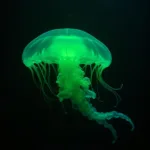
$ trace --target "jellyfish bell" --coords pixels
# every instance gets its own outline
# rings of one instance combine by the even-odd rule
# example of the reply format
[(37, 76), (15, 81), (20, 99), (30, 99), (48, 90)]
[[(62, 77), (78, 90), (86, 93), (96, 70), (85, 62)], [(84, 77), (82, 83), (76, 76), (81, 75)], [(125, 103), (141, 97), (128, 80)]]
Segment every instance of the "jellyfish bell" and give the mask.
[(74, 58), (78, 59), (80, 62), (80, 64), (86, 64), (88, 65), (94, 63), (98, 65), (102, 65), (104, 67), (108, 67), (111, 63), (112, 59), (111, 54), (107, 47), (101, 42), (91, 35), (81, 30), (75, 29), (71, 29), (68, 28), (64, 29), (58, 29), (52, 30), (42, 34), (30, 42), (25, 48), (22, 55), (22, 59), (24, 64), (28, 67), (32, 66), (34, 62), (35, 63), (39, 63), (42, 61), (50, 64), (54, 63), (58, 64), (60, 58), (64, 59), (69, 58), (73, 59)]

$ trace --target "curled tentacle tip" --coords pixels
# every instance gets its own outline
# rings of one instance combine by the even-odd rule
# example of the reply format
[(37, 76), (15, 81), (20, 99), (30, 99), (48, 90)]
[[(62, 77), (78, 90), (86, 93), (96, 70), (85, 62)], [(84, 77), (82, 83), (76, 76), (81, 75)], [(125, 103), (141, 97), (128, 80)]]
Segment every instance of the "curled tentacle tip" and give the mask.
[(119, 103), (118, 101), (117, 104), (113, 107), (116, 108), (117, 108), (117, 107)]
[(113, 139), (112, 144), (115, 144), (116, 142), (116, 140), (114, 140)]
[(132, 132), (134, 129), (134, 127), (132, 127), (131, 130)]
[(123, 88), (123, 84), (121, 84), (119, 88), (115, 88), (114, 90), (121, 90)]
[(123, 82), (120, 86), (120, 89), (124, 88), (123, 87)]
[(135, 127), (132, 121), (131, 122), (131, 130), (132, 132), (135, 128)]

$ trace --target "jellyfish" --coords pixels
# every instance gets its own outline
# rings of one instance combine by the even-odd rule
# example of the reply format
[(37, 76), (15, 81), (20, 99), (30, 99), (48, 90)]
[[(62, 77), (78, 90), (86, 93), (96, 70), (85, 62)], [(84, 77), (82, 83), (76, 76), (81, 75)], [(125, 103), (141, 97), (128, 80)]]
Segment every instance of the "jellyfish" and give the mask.
[[(109, 85), (103, 80), (102, 75), (103, 70), (110, 66), (112, 61), (112, 57), (110, 52), (106, 45), (93, 36), (86, 32), (78, 29), (65, 28), (61, 29), (54, 29), (44, 33), (40, 35), (36, 38), (31, 41), (25, 48), (22, 55), (22, 60), (24, 65), (31, 70), (32, 74), (36, 74), (40, 82), (40, 88), (44, 91), (44, 85), (45, 83), (52, 93), (58, 98), (61, 103), (65, 100), (70, 100), (71, 102), (81, 114), (87, 117), (88, 119), (96, 121), (99, 124), (110, 130), (113, 136), (113, 140), (112, 143), (115, 143), (117, 139), (117, 133), (114, 127), (108, 122), (110, 119), (117, 118), (123, 119), (128, 122), (131, 126), (131, 131), (135, 130), (134, 129), (134, 124), (130, 118), (126, 115), (120, 112), (115, 111), (105, 112), (100, 112), (92, 105), (91, 100), (94, 99), (96, 100), (96, 93), (92, 88), (92, 83), (93, 73), (96, 74), (95, 78), (104, 88), (108, 90), (114, 94), (118, 103), (121, 99), (119, 95), (116, 91), (122, 88), (122, 84), (120, 88), (114, 88)], [(51, 74), (50, 69), (51, 65), (55, 71), (57, 76), (56, 80), (56, 84), (58, 88), (58, 92), (54, 94), (48, 78)], [(86, 76), (85, 72), (88, 66), (90, 66), (90, 77)], [(54, 65), (58, 66), (56, 69)]]

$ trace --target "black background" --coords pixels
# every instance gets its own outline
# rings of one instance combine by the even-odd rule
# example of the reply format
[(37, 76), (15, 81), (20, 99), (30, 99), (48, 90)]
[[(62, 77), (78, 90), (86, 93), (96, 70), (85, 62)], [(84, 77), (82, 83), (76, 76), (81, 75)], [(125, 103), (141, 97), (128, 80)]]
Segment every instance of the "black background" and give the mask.
[[(6, 130), (4, 135), (5, 145), (15, 149), (41, 149), (43, 150), (61, 148), (59, 149), (111, 149), (133, 149), (137, 148), (144, 149), (148, 146), (148, 105), (146, 105), (149, 100), (147, 96), (150, 90), (148, 86), (149, 78), (149, 40), (149, 5), (148, 0), (139, 1), (131, 0), (124, 0), (120, 1), (114, 0), (65, 0), (61, 1), (55, 0), (16, 0), (8, 3), (8, 16), (7, 45), (8, 49), (7, 68), (7, 78), (5, 86), (7, 92), (3, 98), (6, 107), (1, 108), (2, 114), (6, 114), (1, 120), (7, 122), (5, 126)], [(104, 100), (104, 103), (99, 103), (94, 100), (93, 105), (100, 111), (107, 111), (116, 110), (129, 115), (135, 124), (135, 130), (130, 132), (130, 127), (125, 121), (119, 120), (112, 120), (111, 122), (117, 130), (119, 138), (116, 144), (111, 145), (112, 135), (108, 130), (83, 116), (77, 111), (73, 109), (70, 102), (64, 102), (65, 108), (69, 114), (65, 115), (61, 105), (57, 99), (50, 103), (45, 102), (40, 91), (33, 82), (29, 69), (23, 65), (21, 56), (24, 48), (32, 39), (49, 30), (58, 28), (77, 28), (88, 32), (106, 44), (111, 51), (113, 60), (111, 66), (103, 72), (104, 81), (117, 88), (121, 83), (125, 84), (123, 88), (119, 93), (123, 99), (117, 108), (114, 108), (115, 97), (106, 91), (99, 85), (99, 92)]]

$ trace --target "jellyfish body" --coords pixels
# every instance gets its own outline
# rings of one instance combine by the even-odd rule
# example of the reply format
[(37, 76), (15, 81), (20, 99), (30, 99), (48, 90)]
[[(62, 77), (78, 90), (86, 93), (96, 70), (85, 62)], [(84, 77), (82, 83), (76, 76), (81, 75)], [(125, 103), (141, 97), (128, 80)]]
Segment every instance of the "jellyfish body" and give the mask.
[[(113, 143), (117, 140), (117, 135), (116, 131), (111, 124), (110, 125), (107, 121), (113, 118), (120, 118), (125, 120), (129, 122), (132, 126), (132, 130), (134, 129), (134, 125), (132, 121), (128, 116), (116, 111), (109, 112), (103, 113), (104, 112), (99, 112), (94, 108), (90, 102), (90, 99), (96, 99), (96, 94), (94, 90), (90, 88), (93, 74), (95, 71), (97, 79), (104, 87), (110, 91), (116, 96), (117, 102), (120, 100), (120, 96), (117, 94), (116, 89), (111, 87), (104, 81), (102, 77), (102, 73), (104, 69), (110, 66), (112, 59), (111, 53), (107, 47), (101, 42), (91, 35), (83, 31), (76, 29), (72, 29), (67, 28), (63, 29), (57, 29), (49, 31), (39, 36), (29, 43), (25, 48), (22, 55), (22, 59), (25, 66), (31, 69), (32, 73), (35, 71), (40, 80), (42, 87), (44, 83), (49, 87), (50, 87), (48, 80), (46, 77), (48, 73), (48, 79), (50, 74), (47, 69), (46, 64), (51, 65), (56, 64), (58, 67), (56, 72), (58, 72), (56, 82), (59, 88), (59, 93), (58, 91), (57, 96), (60, 102), (66, 99), (70, 99), (73, 105), (75, 105), (78, 110), (85, 116), (86, 116), (91, 120), (95, 120), (97, 123), (102, 124), (112, 132), (114, 138)], [(94, 64), (94, 66), (91, 70), (91, 77), (85, 77), (85, 70), (87, 66)], [(85, 66), (81, 68), (81, 64)], [(37, 68), (41, 68), (39, 72)]]

